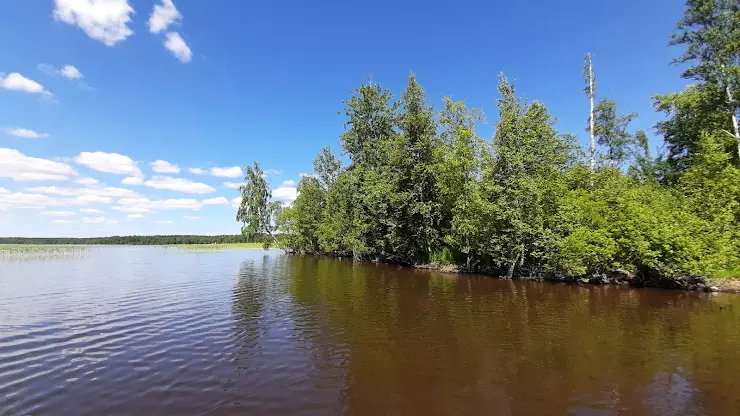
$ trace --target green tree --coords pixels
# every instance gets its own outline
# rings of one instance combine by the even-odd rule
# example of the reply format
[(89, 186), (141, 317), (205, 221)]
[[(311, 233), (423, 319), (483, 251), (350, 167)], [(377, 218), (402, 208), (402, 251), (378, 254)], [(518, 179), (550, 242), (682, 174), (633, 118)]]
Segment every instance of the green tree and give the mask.
[(324, 146), (316, 156), (313, 161), (314, 170), (318, 176), (320, 183), (324, 190), (327, 190), (333, 186), (342, 169), (342, 165), (341, 160), (339, 160), (329, 146)]
[(239, 187), (242, 198), (237, 214), (236, 220), (242, 223), (241, 233), (249, 238), (261, 238), (266, 249), (274, 244), (279, 246), (279, 242), (275, 235), (277, 228), (276, 223), (282, 209), (282, 204), (277, 201), (271, 201), (272, 196), (270, 186), (264, 177), (264, 173), (261, 169), (259, 163), (254, 162), (254, 166), (248, 166), (244, 184)]
[(723, 96), (723, 101), (718, 109), (727, 115), (731, 125), (731, 133), (736, 141), (736, 151), (740, 158), (740, 129), (738, 125), (738, 114), (740, 106), (736, 91), (740, 85), (740, 4), (735, 0), (688, 0), (684, 16), (677, 24), (677, 33), (674, 33), (670, 44), (685, 46), (684, 54), (673, 61), (677, 63), (694, 63), (681, 74), (685, 78), (696, 79), (703, 83), (715, 85)]
[(607, 157), (611, 167), (620, 167), (628, 155), (628, 148), (631, 141), (631, 137), (627, 130), (627, 126), (638, 114), (633, 113), (623, 116), (617, 115), (617, 106), (614, 101), (606, 98), (602, 98), (597, 105), (595, 111), (595, 133), (598, 138), (599, 145), (607, 147)]

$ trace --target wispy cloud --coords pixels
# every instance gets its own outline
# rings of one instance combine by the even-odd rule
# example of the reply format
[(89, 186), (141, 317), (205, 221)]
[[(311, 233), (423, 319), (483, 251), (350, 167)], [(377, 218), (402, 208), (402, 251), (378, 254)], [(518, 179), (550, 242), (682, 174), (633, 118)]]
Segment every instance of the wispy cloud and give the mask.
[(41, 138), (48, 138), (50, 135), (47, 133), (40, 133), (33, 130), (28, 129), (24, 128), (8, 128), (3, 130), (10, 135), (21, 138), (34, 138), (32, 139)]

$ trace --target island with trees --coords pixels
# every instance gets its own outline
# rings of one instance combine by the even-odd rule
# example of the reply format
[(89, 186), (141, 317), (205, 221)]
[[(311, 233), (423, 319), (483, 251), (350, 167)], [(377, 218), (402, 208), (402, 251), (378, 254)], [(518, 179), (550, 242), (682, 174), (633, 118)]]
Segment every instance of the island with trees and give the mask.
[(652, 156), (646, 131), (632, 131), (629, 124), (638, 114), (623, 114), (614, 100), (599, 96), (594, 59), (586, 54), (584, 76), (589, 111), (583, 114), (590, 140), (588, 152), (578, 146), (574, 135), (556, 130), (555, 119), (542, 102), (523, 100), (508, 77), (499, 75), (496, 130), (490, 141), (478, 136), (476, 128), (485, 119), (482, 111), (446, 97), (438, 111), (430, 105), (415, 75), (411, 73), (405, 90), (397, 97), (371, 80), (360, 86), (345, 103), (346, 129), (340, 139), (343, 159), (325, 146), (313, 160), (314, 174), (301, 177), (297, 199), (289, 206), (271, 200), (270, 187), (257, 162), (248, 168), (237, 218), (245, 235), (292, 252), (349, 257), (407, 265), (449, 265), (461, 271), (482, 272), (510, 278), (515, 276), (590, 282), (630, 282), (642, 285), (689, 288), (740, 276), (740, 133), (737, 119), (740, 108), (740, 3), (726, 0), (690, 0), (669, 44), (683, 47), (683, 53), (674, 61), (685, 66), (683, 77), (692, 84), (682, 91), (653, 97), (655, 109), (666, 116), (655, 128), (666, 151)]

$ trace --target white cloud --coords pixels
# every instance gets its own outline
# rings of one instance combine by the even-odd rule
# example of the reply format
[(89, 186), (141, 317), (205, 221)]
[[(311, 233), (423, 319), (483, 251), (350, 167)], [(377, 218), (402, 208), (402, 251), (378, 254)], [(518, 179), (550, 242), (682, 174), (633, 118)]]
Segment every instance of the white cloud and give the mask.
[(182, 209), (199, 210), (202, 206), (200, 202), (195, 199), (177, 199), (153, 200), (143, 197), (141, 198), (123, 198), (118, 201), (118, 203), (121, 207), (114, 207), (113, 209), (123, 211), (122, 207), (128, 209), (128, 212), (144, 212), (144, 210), (159, 210)]
[(112, 198), (103, 196), (95, 195), (85, 195), (74, 198), (73, 203), (82, 205), (95, 204), (99, 203), (100, 204), (108, 204), (112, 202)]
[(171, 51), (175, 56), (179, 60), (184, 63), (190, 62), (192, 58), (192, 52), (184, 40), (179, 33), (175, 32), (168, 32), (165, 39), (164, 44), (165, 48)]
[(13, 149), (5, 148), (0, 148), (0, 178), (8, 178), (18, 181), (51, 180), (56, 181), (67, 180), (78, 175), (76, 170), (67, 164), (40, 158), (29, 157)]
[(150, 163), (153, 171), (157, 173), (178, 173), (182, 170), (178, 166), (166, 161), (162, 160), (157, 160)]
[(278, 175), (282, 174), (282, 170), (272, 169), (267, 169), (263, 172), (264, 174), (264, 176), (274, 175)]
[(204, 183), (196, 182), (187, 179), (162, 176), (154, 176), (153, 178), (144, 182), (144, 186), (150, 187), (156, 189), (161, 189), (177, 191), (187, 193), (191, 193), (202, 194), (214, 192), (216, 189)]
[(102, 187), (70, 188), (51, 186), (42, 186), (40, 187), (27, 188), (26, 191), (44, 194), (72, 197), (93, 196), (108, 198), (120, 198), (124, 197), (131, 198), (138, 197), (137, 193), (128, 189), (113, 187)]
[(226, 198), (222, 197), (218, 197), (214, 198), (208, 199), (202, 201), (203, 206), (204, 205), (227, 205), (229, 202)]
[(79, 26), (91, 38), (102, 42), (108, 46), (113, 46), (134, 33), (128, 26), (131, 20), (131, 15), (135, 13), (134, 9), (130, 6), (127, 0), (55, 0), (54, 18), (67, 24)]
[(218, 177), (225, 177), (232, 178), (239, 177), (243, 176), (241, 168), (237, 166), (231, 167), (215, 167), (210, 169), (211, 175)]
[(42, 209), (61, 205), (61, 202), (56, 199), (46, 195), (36, 194), (31, 194), (19, 192), (11, 192), (4, 188), (0, 188), (0, 210), (10, 208), (33, 209)]
[(132, 220), (144, 218), (144, 215), (140, 214), (129, 214), (127, 217), (127, 218)]
[(87, 177), (85, 178), (81, 178), (74, 181), (77, 184), (87, 186), (93, 186), (98, 184), (100, 182), (96, 179)]
[(128, 177), (124, 178), (121, 182), (121, 184), (128, 185), (139, 185), (143, 184), (143, 180), (141, 177), (131, 176), (133, 177)]
[(5, 129), (6, 133), (17, 137), (24, 138), (45, 138), (49, 137), (49, 133), (40, 133), (29, 129), (21, 128), (8, 128), (10, 129)]
[(88, 223), (104, 223), (106, 222), (106, 218), (104, 217), (93, 217), (95, 218), (88, 217), (84, 217), (82, 220), (83, 222)]
[(176, 8), (172, 0), (162, 0), (162, 4), (154, 6), (152, 14), (148, 22), (150, 32), (155, 34), (166, 30), (168, 26), (174, 23), (178, 23), (182, 18), (182, 16)]
[(183, 219), (188, 220), (200, 220), (200, 217), (198, 216), (183, 216)]
[(147, 213), (151, 211), (180, 209), (197, 211), (205, 206), (212, 205), (228, 205), (230, 201), (223, 197), (218, 197), (199, 201), (195, 199), (177, 199), (151, 200), (145, 197), (139, 198), (123, 198), (119, 199), (117, 205), (112, 207), (114, 210), (133, 213)]
[(296, 184), (297, 183), (293, 180), (285, 180), (281, 185), (281, 187), (294, 187)]
[(63, 67), (58, 69), (52, 65), (48, 64), (40, 64), (36, 67), (42, 72), (48, 75), (53, 76), (62, 76), (66, 78), (71, 80), (78, 79), (82, 79), (84, 76), (75, 66), (71, 65), (66, 65)]
[(79, 79), (83, 78), (83, 76), (81, 72), (75, 67), (71, 65), (66, 65), (60, 70), (60, 74), (64, 77), (68, 79)]
[(229, 182), (224, 182), (223, 185), (224, 188), (239, 188), (241, 185), (241, 183)]
[(240, 196), (241, 197), (236, 197), (234, 198), (230, 201), (232, 206), (232, 207), (237, 208), (241, 205), (242, 197)]
[(6, 76), (0, 72), (0, 87), (12, 91), (18, 91), (35, 94), (40, 94), (50, 99), (53, 95), (37, 82), (25, 77), (18, 73), (11, 73)]
[(205, 172), (203, 169), (199, 168), (188, 168), (188, 171), (192, 174), (201, 175), (205, 173)]
[(78, 210), (83, 213), (100, 213), (103, 211), (97, 210), (99, 209), (87, 208), (82, 208)]
[(155, 221), (159, 224), (172, 224), (172, 221), (170, 220), (158, 220), (160, 221)]
[(75, 212), (67, 211), (43, 211), (45, 212), (41, 212), (41, 215), (47, 216), (58, 217), (66, 217), (75, 216), (76, 214)]
[(133, 206), (113, 206), (112, 209), (115, 210), (123, 212), (144, 213), (148, 213), (152, 210), (145, 208)]
[(271, 195), (276, 199), (278, 199), (290, 202), (294, 201), (297, 197), (297, 188), (293, 187), (288, 187), (284, 186), (273, 190)]
[(117, 153), (99, 152), (83, 152), (73, 159), (75, 162), (101, 172), (124, 175), (131, 176), (143, 176), (136, 163), (130, 157)]
[(57, 220), (52, 220), (53, 223), (64, 224), (68, 224), (73, 222), (74, 221), (59, 219), (55, 219)]

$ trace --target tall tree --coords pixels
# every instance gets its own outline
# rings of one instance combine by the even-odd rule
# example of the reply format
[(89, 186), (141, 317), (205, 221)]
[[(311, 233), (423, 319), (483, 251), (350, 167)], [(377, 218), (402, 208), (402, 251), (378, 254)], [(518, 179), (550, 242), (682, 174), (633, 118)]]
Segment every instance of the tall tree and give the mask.
[(409, 77), (407, 85), (401, 96), (398, 118), (399, 135), (394, 148), (389, 170), (393, 173), (390, 179), (394, 185), (394, 199), (398, 208), (395, 212), (398, 216), (392, 228), (392, 236), (396, 252), (405, 255), (409, 261), (427, 261), (439, 238), (437, 228), (439, 221), (439, 196), (435, 182), (433, 166), (434, 160), (434, 150), (438, 143), (434, 109), (427, 102), (425, 92), (412, 72)]
[(313, 167), (324, 190), (327, 190), (333, 186), (341, 171), (342, 165), (341, 160), (337, 159), (334, 153), (329, 146), (324, 146), (316, 156), (313, 161)]
[(688, 0), (684, 15), (677, 25), (678, 32), (673, 34), (670, 45), (686, 45), (685, 53), (673, 61), (677, 63), (694, 63), (682, 73), (683, 78), (695, 79), (705, 83), (716, 85), (723, 94), (724, 99), (720, 109), (729, 116), (732, 131), (729, 133), (735, 137), (737, 154), (740, 158), (740, 128), (738, 124), (738, 114), (740, 110), (740, 100), (737, 95), (737, 90), (740, 86), (740, 3), (736, 0)]
[(617, 106), (614, 101), (606, 98), (602, 98), (597, 105), (594, 113), (595, 119), (595, 133), (598, 138), (598, 143), (607, 148), (607, 154), (611, 167), (620, 167), (628, 155), (627, 150), (631, 140), (631, 136), (627, 131), (627, 125), (638, 115), (634, 112), (624, 116), (617, 115)]
[(277, 220), (282, 209), (282, 204), (278, 201), (271, 201), (272, 196), (270, 185), (266, 180), (258, 162), (254, 162), (254, 166), (248, 166), (244, 184), (239, 188), (242, 198), (237, 214), (236, 220), (242, 223), (241, 233), (249, 238), (260, 238), (266, 248), (274, 244), (280, 246), (279, 242), (275, 235), (277, 228)]
[(590, 145), (590, 172), (593, 174), (595, 168), (596, 158), (595, 127), (594, 115), (595, 81), (591, 54), (587, 53), (585, 57), (584, 78), (586, 84), (584, 91), (590, 102), (589, 123)]

